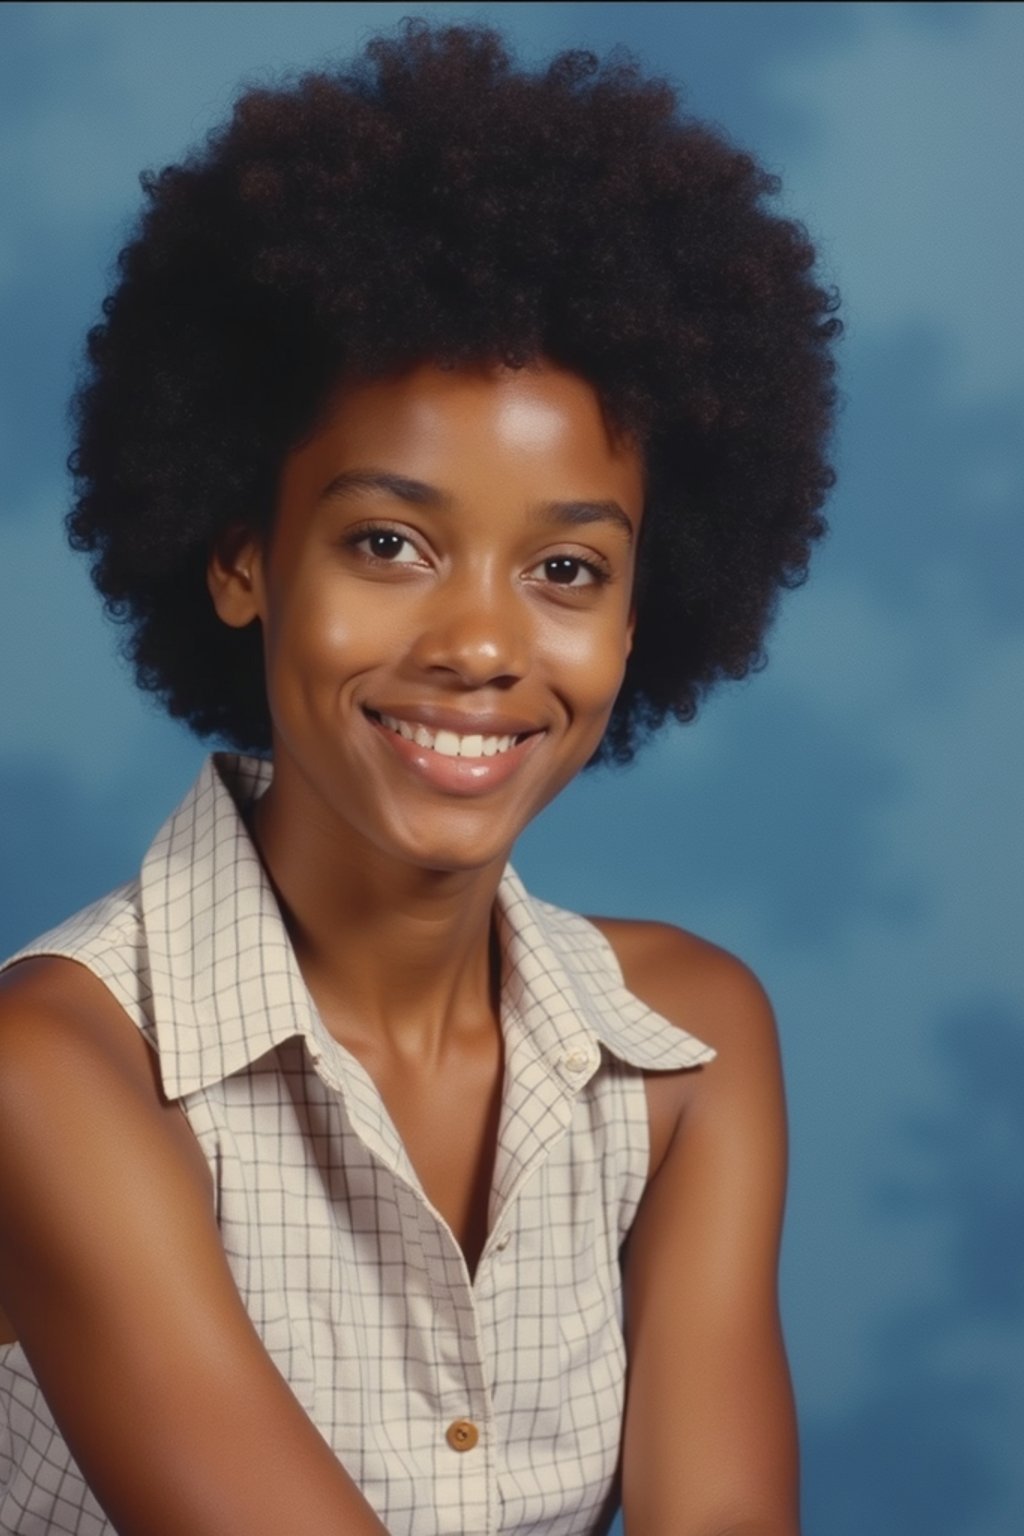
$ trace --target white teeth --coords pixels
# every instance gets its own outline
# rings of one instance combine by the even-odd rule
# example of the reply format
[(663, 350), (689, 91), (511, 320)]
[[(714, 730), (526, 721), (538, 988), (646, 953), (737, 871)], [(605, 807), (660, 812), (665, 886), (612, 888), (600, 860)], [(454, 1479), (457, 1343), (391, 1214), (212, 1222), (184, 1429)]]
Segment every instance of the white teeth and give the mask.
[(421, 725), (414, 726), (410, 723), (384, 714), (379, 714), (381, 723), (407, 740), (445, 756), (471, 758), (488, 757), (505, 753), (514, 745), (517, 738), (511, 735), (500, 736), (476, 734), (461, 736), (452, 731), (444, 729), (434, 732)]
[(433, 750), (439, 754), (451, 757), (460, 756), (461, 739), (456, 733), (446, 730), (439, 730), (433, 743)]

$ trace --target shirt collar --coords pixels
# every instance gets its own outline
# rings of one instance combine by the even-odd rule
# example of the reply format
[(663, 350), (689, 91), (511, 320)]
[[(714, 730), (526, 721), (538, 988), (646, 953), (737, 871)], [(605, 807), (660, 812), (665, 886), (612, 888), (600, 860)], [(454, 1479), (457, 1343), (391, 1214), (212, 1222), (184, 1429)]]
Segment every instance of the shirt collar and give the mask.
[[(273, 768), (267, 760), (231, 754), (215, 754), (207, 760), (194, 787), (155, 838), (141, 869), (141, 901), (151, 975), (153, 1010), (164, 1090), (174, 1100), (237, 1072), (288, 1038), (301, 1035), (316, 1060), (328, 1056), (343, 1073), (346, 1056), (323, 1025), (300, 971), (273, 891), (242, 814), (270, 783)], [(530, 897), (510, 867), (498, 888), (498, 909), (503, 965), (502, 1009), (514, 1010), (538, 1054), (571, 1093), (581, 1086), (599, 1066), (600, 1045), (631, 1066), (656, 1070), (692, 1066), (710, 1060), (715, 1052), (650, 1009), (625, 988), (611, 947), (591, 923)]]
[(601, 1047), (626, 1064), (646, 1070), (669, 1070), (700, 1065), (714, 1059), (715, 1051), (687, 1031), (663, 1017), (628, 990), (612, 947), (592, 922), (530, 896), (511, 867), (506, 868), (499, 892), (499, 921), (502, 926), (503, 1001), (525, 1019), (538, 1050), (571, 1088), (578, 1088), (599, 1066)]

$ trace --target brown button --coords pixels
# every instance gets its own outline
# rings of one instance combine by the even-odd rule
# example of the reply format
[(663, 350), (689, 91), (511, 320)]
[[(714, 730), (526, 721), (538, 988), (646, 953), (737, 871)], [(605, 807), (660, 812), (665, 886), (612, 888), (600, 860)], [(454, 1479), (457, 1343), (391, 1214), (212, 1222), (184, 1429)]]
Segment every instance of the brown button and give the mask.
[(465, 1419), (457, 1419), (450, 1424), (446, 1432), (446, 1438), (449, 1445), (455, 1450), (461, 1452), (469, 1451), (476, 1446), (479, 1436), (478, 1428), (472, 1421)]

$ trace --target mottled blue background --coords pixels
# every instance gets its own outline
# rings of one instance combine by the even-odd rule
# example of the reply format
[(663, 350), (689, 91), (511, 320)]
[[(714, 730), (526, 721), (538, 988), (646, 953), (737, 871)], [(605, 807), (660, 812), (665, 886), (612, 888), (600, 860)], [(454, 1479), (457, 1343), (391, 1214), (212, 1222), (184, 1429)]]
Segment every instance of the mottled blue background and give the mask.
[[(563, 45), (623, 43), (688, 87), (691, 102), (784, 174), (786, 205), (820, 237), (828, 273), (845, 292), (844, 394), (832, 534), (808, 587), (790, 598), (775, 632), (768, 672), (714, 700), (696, 726), (670, 734), (636, 769), (575, 785), (523, 840), (518, 864), (538, 891), (577, 909), (668, 917), (734, 948), (760, 972), (777, 1004), (788, 1070), (793, 1141), (792, 1191), (784, 1259), (785, 1315), (801, 1410), (808, 1536), (1012, 1536), (1024, 1529), (1024, 1013), (1020, 893), (1024, 608), (1019, 599), (1024, 381), (1021, 182), (1024, 7), (1018, 4), (542, 4), (420, 5), (418, 14), (491, 18), (533, 59)], [(137, 172), (173, 159), (227, 111), (237, 84), (344, 54), (408, 8), (387, 4), (77, 4), (6, 4), (0, 11), (0, 303), (3, 319), (0, 514), (0, 950), (5, 952), (131, 873), (156, 826), (188, 786), (203, 750), (135, 694), (81, 566), (62, 547), (67, 398), (84, 329), (96, 315), (114, 253), (138, 206)]]

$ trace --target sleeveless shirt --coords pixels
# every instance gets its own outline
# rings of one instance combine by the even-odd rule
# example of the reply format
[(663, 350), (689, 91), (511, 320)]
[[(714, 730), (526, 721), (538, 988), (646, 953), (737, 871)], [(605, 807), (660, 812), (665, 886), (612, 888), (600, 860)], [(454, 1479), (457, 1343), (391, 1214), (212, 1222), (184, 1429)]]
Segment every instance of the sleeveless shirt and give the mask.
[[(587, 920), (530, 897), (508, 867), (495, 903), (502, 966), (500, 1010), (505, 1066), (486, 1243), (472, 1279), (452, 1232), (426, 1196), (370, 1075), (327, 1031), (305, 986), (275, 898), (241, 812), (268, 784), (273, 769), (263, 760), (216, 753), (155, 839), (135, 879), (12, 956), (63, 955), (84, 964), (102, 980), (156, 1052), (164, 1093), (183, 1108), (212, 1171), (219, 1232), (243, 1301), (274, 1363), (393, 1536), (590, 1536), (607, 1528), (616, 1504), (625, 1379), (620, 1252), (645, 1186), (650, 1148), (643, 1072), (704, 1064), (715, 1052), (627, 992), (609, 943)], [(113, 1536), (113, 1529), (73, 1460), (18, 1343), (0, 1347), (0, 1530), (13, 1536)]]

